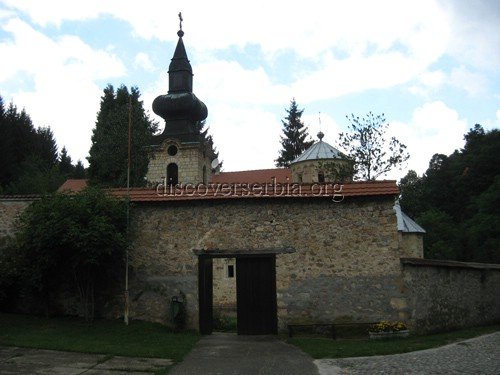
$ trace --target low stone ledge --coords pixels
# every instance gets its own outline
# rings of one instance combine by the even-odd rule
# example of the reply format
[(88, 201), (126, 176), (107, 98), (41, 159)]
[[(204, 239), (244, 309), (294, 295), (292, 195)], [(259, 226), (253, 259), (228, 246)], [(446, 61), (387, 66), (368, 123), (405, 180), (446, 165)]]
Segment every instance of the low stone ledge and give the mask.
[(500, 264), (482, 263), (468, 262), (464, 262), (448, 260), (420, 259), (422, 258), (400, 258), (400, 261), (403, 266), (408, 265), (414, 266), (441, 267), (453, 268), (474, 269), (486, 270), (489, 269), (500, 270)]

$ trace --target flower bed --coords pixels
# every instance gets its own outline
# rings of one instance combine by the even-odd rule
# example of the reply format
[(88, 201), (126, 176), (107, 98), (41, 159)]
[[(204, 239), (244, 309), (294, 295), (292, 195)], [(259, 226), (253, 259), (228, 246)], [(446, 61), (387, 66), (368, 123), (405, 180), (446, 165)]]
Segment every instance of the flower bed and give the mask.
[(380, 339), (409, 337), (409, 332), (408, 328), (404, 322), (396, 322), (382, 321), (371, 326), (368, 330), (369, 335), (371, 339)]

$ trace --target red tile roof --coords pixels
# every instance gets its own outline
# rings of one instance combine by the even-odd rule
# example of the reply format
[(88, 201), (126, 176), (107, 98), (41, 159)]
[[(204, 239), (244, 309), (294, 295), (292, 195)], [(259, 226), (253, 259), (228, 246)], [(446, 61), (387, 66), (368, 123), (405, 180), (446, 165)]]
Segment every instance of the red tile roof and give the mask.
[[(323, 184), (273, 183), (264, 184), (256, 183), (252, 184), (240, 183), (231, 184), (227, 183), (201, 185), (192, 185), (188, 184), (184, 186), (171, 188), (160, 185), (156, 188), (134, 188), (130, 190), (130, 199), (134, 202), (188, 201), (197, 200), (240, 199), (247, 199), (270, 198), (274, 199), (285, 198), (328, 198), (340, 201), (346, 197), (369, 196), (394, 196), (400, 193), (395, 181), (371, 181), (369, 182), (360, 182), (348, 183), (340, 185), (327, 183)], [(122, 198), (127, 197), (127, 189), (109, 189), (110, 194)]]
[(88, 185), (88, 180), (86, 179), (68, 179), (59, 187), (57, 191), (60, 192), (68, 191), (74, 193), (80, 192), (82, 190)]
[[(341, 185), (328, 183), (301, 184), (289, 182), (286, 178), (290, 173), (290, 169), (268, 169), (264, 170), (233, 172), (225, 172), (217, 175), (218, 179), (207, 185), (200, 184), (196, 185), (188, 184), (171, 188), (160, 185), (156, 187), (140, 188), (130, 188), (130, 199), (134, 202), (180, 201), (225, 199), (288, 198), (322, 198), (329, 197), (336, 200), (341, 200), (346, 197), (367, 196), (393, 196), (400, 193), (395, 181), (377, 181), (345, 183)], [(81, 179), (68, 179), (57, 191), (78, 192), (87, 186), (87, 180)], [(127, 188), (108, 189), (111, 195), (123, 198), (127, 196)], [(247, 182), (253, 180), (257, 182)]]
[(291, 182), (292, 178), (291, 170), (287, 168), (276, 168), (274, 169), (267, 169), (253, 170), (229, 172), (222, 172), (219, 174), (212, 174), (212, 183), (261, 183), (263, 184), (272, 182), (275, 177), (276, 182), (282, 183)]

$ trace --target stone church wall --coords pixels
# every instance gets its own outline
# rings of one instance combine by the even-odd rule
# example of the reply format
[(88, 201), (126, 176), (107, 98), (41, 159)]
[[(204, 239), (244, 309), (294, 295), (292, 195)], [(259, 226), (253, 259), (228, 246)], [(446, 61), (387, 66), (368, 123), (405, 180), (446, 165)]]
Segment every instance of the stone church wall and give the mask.
[(401, 316), (398, 305), (390, 302), (402, 296), (400, 257), (409, 257), (399, 245), (392, 197), (371, 198), (349, 198), (339, 204), (327, 199), (250, 199), (244, 200), (171, 202), (160, 205), (137, 204), (133, 210), (137, 228), (137, 239), (131, 251), (131, 261), (134, 277), (131, 286), (132, 314), (134, 318), (168, 322), (169, 299), (180, 292), (185, 293), (191, 328), (197, 328), (198, 310), (197, 273), (198, 259), (193, 250), (243, 251), (256, 252), (272, 249), (294, 248), (295, 252), (288, 254), (278, 254), (276, 261), (278, 316), (280, 328), (288, 322), (310, 322), (344, 320), (375, 321), (379, 319), (396, 319)]

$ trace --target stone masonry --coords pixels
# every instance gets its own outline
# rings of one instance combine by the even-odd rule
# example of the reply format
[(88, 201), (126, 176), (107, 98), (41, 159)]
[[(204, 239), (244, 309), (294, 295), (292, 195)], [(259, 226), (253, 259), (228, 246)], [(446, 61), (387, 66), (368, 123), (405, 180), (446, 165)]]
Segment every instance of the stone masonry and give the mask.
[(407, 297), (404, 302), (416, 330), (420, 332), (432, 332), (455, 329), (469, 326), (491, 324), (500, 322), (500, 264), (486, 264), (417, 259), (402, 259), (403, 271), (403, 282)]
[[(183, 145), (167, 138), (155, 151), (150, 161), (146, 178), (149, 183), (153, 184), (163, 182), (166, 175), (166, 171), (168, 164), (173, 163), (177, 164), (178, 168), (178, 175), (179, 183), (188, 184), (196, 184), (204, 181), (207, 182), (211, 173), (211, 167), (210, 152), (205, 149), (205, 145), (198, 143), (190, 145)], [(169, 145), (175, 145), (178, 149), (176, 156), (170, 156), (167, 152)]]
[[(213, 303), (214, 311), (223, 315), (235, 315), (236, 311), (236, 258), (215, 258), (213, 261)], [(233, 277), (230, 277), (228, 269), (231, 266), (233, 270)]]

